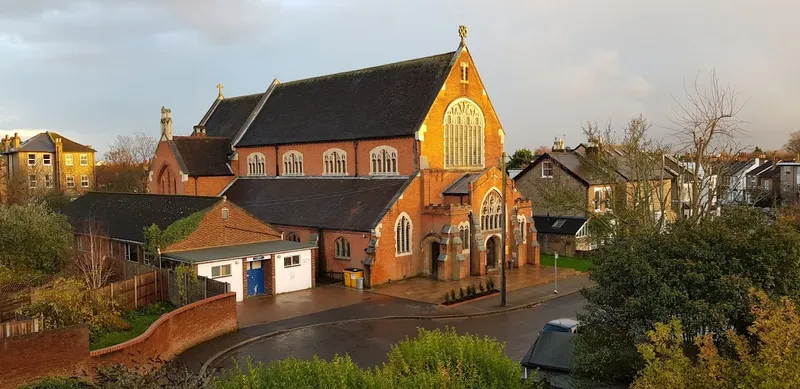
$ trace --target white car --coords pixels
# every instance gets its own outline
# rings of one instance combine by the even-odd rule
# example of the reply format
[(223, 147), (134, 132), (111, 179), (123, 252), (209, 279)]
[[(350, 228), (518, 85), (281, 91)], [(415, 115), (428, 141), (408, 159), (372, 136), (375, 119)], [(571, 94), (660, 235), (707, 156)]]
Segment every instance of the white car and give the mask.
[(562, 319), (557, 319), (547, 322), (540, 332), (550, 332), (573, 333), (577, 333), (580, 322), (574, 319), (564, 318), (560, 318)]

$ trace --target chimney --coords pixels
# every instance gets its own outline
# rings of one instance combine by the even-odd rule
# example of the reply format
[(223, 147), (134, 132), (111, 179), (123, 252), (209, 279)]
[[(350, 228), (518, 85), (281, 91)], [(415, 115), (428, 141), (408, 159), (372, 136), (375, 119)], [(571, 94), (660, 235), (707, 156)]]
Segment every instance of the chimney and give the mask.
[(200, 136), (198, 137), (206, 136), (206, 129), (204, 126), (200, 125), (196, 125), (195, 127), (194, 125), (194, 130), (192, 136)]
[(561, 137), (556, 137), (554, 141), (553, 147), (552, 150), (554, 152), (564, 152), (565, 150), (565, 146), (564, 141)]
[(11, 144), (11, 140), (7, 134), (6, 134), (3, 140), (3, 152), (8, 152), (10, 149)]
[(166, 137), (167, 140), (173, 140), (172, 131), (172, 127), (171, 110), (166, 108), (162, 105), (161, 112), (161, 133), (162, 137)]
[(12, 148), (16, 149), (20, 147), (21, 141), (20, 137), (19, 137), (18, 133), (14, 133), (14, 136), (12, 142)]
[(740, 152), (739, 155), (739, 160), (742, 161), (747, 161), (748, 159), (748, 153), (746, 152)]

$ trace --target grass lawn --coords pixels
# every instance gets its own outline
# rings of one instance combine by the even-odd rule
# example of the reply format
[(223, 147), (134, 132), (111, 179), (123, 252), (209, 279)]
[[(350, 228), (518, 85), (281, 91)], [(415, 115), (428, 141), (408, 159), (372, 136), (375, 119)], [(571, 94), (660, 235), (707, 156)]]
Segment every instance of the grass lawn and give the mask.
[(161, 302), (133, 311), (128, 311), (123, 314), (123, 319), (132, 327), (128, 330), (124, 331), (106, 332), (92, 341), (90, 345), (91, 350), (99, 349), (119, 344), (134, 338), (145, 332), (150, 325), (158, 319), (161, 315), (174, 309), (170, 303)]
[[(561, 256), (559, 256), (558, 261), (558, 267), (561, 268), (561, 267), (568, 268), (583, 272), (586, 272), (592, 263), (590, 259), (582, 258), (576, 258)], [(554, 266), (554, 255), (540, 254), (540, 264), (543, 266)]]

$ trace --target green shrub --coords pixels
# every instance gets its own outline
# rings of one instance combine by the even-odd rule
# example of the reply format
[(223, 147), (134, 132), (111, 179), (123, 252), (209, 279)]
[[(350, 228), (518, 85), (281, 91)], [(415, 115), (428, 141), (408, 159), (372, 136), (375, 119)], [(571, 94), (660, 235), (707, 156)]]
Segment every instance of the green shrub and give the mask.
[(107, 366), (98, 368), (95, 381), (98, 388), (129, 389), (158, 389), (162, 388), (179, 389), (198, 389), (210, 387), (206, 384), (211, 380), (208, 376), (195, 373), (184, 366), (171, 363), (161, 366), (164, 361), (157, 358), (148, 363), (151, 367), (162, 366), (147, 374), (143, 374), (122, 365)]
[(487, 337), (482, 338), (471, 335), (459, 335), (451, 327), (444, 331), (419, 329), (416, 339), (407, 339), (393, 346), (388, 355), (388, 360), (378, 373), (398, 388), (455, 388), (462, 389), (473, 388), (477, 389), (492, 388), (510, 389), (532, 387), (536, 384), (532, 380), (524, 381), (520, 379), (521, 370), (519, 364), (506, 356), (504, 344)]
[(450, 294), (446, 292), (444, 296), (445, 296), (445, 303), (450, 303)]
[(94, 338), (105, 331), (127, 330), (129, 326), (122, 318), (115, 302), (98, 293), (94, 293), (79, 280), (58, 278), (54, 281), (52, 287), (40, 289), (32, 304), (22, 311), (29, 316), (44, 316), (44, 329), (53, 329), (82, 324), (88, 325), (90, 330), (90, 337)]
[(221, 389), (248, 389), (252, 388), (267, 389), (277, 388), (310, 389), (323, 388), (384, 389), (390, 386), (388, 382), (368, 369), (362, 370), (348, 357), (336, 356), (329, 362), (316, 357), (310, 361), (292, 358), (271, 362), (267, 364), (260, 363), (255, 365), (249, 362), (245, 372), (238, 366), (214, 380), (214, 387)]
[(486, 290), (486, 289), (482, 281), (480, 281), (479, 284), (479, 289), (480, 293), (484, 293)]
[(464, 299), (466, 295), (464, 288), (462, 286), (459, 291), (459, 299)]
[(60, 272), (71, 258), (73, 251), (73, 229), (66, 216), (54, 213), (41, 204), (18, 205), (0, 206), (0, 256), (0, 265), (23, 272), (37, 272), (43, 274), (54, 274)]
[(456, 294), (454, 289), (451, 289), (450, 296), (452, 301), (456, 301)]
[(48, 377), (31, 384), (20, 386), (19, 389), (90, 389), (94, 388), (94, 385), (81, 379), (73, 377), (66, 378), (58, 377)]

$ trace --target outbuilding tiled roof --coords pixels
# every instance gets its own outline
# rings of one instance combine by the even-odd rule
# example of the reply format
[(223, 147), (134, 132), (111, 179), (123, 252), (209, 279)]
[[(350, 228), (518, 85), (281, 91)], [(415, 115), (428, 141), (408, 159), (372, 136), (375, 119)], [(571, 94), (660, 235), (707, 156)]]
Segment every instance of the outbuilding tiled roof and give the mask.
[(163, 230), (168, 226), (178, 220), (198, 212), (207, 210), (223, 199), (219, 197), (188, 196), (144, 194), (89, 192), (63, 207), (60, 212), (66, 215), (77, 232), (85, 232), (88, 223), (96, 223), (110, 238), (139, 242), (144, 242), (144, 228), (156, 224)]
[(193, 177), (208, 176), (233, 176), (234, 174), (228, 164), (230, 151), (228, 138), (220, 137), (194, 136), (188, 137), (174, 137), (173, 140), (177, 149), (182, 160), (184, 165), (188, 171), (183, 172)]
[(239, 177), (224, 194), (229, 199), (266, 223), (349, 231), (370, 231), (384, 214), (408, 182), (414, 178), (402, 177), (384, 178), (352, 177), (332, 178), (318, 177)]
[(417, 130), (442, 86), (452, 66), (455, 52), (374, 67), (313, 78), (277, 84), (267, 99), (265, 105), (235, 146), (251, 146), (409, 136)]

